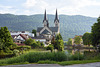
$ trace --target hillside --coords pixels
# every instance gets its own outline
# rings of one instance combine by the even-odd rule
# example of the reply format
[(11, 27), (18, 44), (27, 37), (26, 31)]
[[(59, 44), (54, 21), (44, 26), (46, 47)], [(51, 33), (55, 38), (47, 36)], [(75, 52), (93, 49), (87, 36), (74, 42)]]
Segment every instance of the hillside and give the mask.
[[(76, 35), (81, 35), (86, 32), (90, 32), (91, 31), (91, 27), (93, 24), (94, 23), (95, 23), (97, 18), (88, 17), (79, 15), (67, 16), (69, 15), (59, 15), (60, 26), (60, 30), (61, 34), (62, 35), (64, 40), (68, 40), (66, 39), (71, 38), (75, 36)], [(0, 14), (0, 27), (7, 26), (10, 31), (25, 31), (23, 30), (30, 31), (31, 33), (32, 29), (37, 29), (37, 27), (43, 26), (43, 14), (32, 15), (28, 16), (24, 15), (20, 15), (6, 14)], [(54, 17), (56, 16), (52, 15), (47, 15), (48, 17), (49, 22), (50, 26), (54, 26)]]

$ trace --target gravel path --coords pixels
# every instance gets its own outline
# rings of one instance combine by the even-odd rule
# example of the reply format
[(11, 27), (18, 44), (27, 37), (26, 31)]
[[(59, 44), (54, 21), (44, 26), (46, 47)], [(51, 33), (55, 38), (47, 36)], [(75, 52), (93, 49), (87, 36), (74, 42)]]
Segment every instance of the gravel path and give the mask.
[(56, 64), (29, 64), (17, 65), (12, 65), (4, 66), (0, 66), (1, 67), (100, 67), (100, 62), (95, 62), (97, 63), (93, 63), (83, 64), (77, 64), (73, 65), (63, 66)]

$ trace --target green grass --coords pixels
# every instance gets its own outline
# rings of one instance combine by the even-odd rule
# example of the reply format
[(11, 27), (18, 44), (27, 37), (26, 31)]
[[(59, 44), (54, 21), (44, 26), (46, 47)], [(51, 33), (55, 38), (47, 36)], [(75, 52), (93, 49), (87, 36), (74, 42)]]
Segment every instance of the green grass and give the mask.
[(29, 62), (19, 62), (21, 63), (17, 63), (9, 64), (0, 64), (0, 66), (4, 66), (11, 65), (17, 65), (22, 64), (20, 65), (25, 64), (29, 64)]
[(65, 66), (63, 65), (67, 65), (80, 64), (84, 64), (89, 63), (100, 62), (100, 60), (84, 60), (80, 61), (68, 61), (58, 62), (58, 64)]
[[(9, 65), (23, 64), (35, 63), (42, 64), (54, 64), (67, 65), (78, 64), (91, 63), (96, 62), (100, 62), (100, 54), (98, 53), (99, 54), (95, 54), (92, 56), (93, 53), (89, 54), (87, 51), (85, 54), (86, 56), (79, 54), (75, 53), (77, 54), (71, 55), (72, 54), (68, 55), (70, 54), (66, 55), (65, 52), (51, 52), (53, 53), (49, 52), (30, 52), (16, 57), (15, 57), (3, 59), (0, 60), (0, 65), (7, 65), (11, 64)], [(78, 57), (79, 55), (79, 59)]]
[(36, 63), (41, 64), (57, 64), (57, 62), (56, 61), (44, 60), (43, 61), (39, 61)]
[(54, 53), (48, 52), (29, 52), (31, 53), (24, 54), (17, 57), (14, 57), (6, 59), (0, 60), (0, 64), (7, 64), (20, 63), (24, 62), (35, 63), (41, 60), (45, 60), (56, 61), (65, 61), (66, 60), (66, 56), (64, 52), (52, 52)]

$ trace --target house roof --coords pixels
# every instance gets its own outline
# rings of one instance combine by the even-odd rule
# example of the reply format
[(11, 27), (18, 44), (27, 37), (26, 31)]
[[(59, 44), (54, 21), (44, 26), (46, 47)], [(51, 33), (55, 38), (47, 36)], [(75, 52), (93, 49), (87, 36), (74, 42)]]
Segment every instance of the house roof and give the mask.
[[(58, 27), (47, 27), (53, 32), (58, 32)], [(37, 30), (37, 32), (39, 32), (45, 27), (38, 27)]]
[(11, 35), (13, 39), (17, 36), (19, 35)]
[(33, 39), (47, 39), (43, 36), (42, 35), (35, 37), (30, 37)]
[(22, 38), (26, 40), (27, 39), (29, 38), (27, 36), (29, 35), (23, 34), (19, 34)]

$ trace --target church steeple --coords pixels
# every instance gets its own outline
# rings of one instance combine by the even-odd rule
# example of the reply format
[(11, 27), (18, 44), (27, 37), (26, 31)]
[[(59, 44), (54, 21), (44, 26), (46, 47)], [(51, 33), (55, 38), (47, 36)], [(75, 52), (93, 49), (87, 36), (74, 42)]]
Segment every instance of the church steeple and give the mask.
[(59, 22), (58, 18), (57, 9), (56, 10), (55, 20), (58, 20)]
[(57, 10), (56, 8), (55, 20), (54, 19), (55, 27), (59, 27), (59, 22)]
[(44, 21), (43, 19), (44, 26), (45, 26), (49, 27), (48, 18), (47, 20), (46, 9), (44, 15)]
[(44, 20), (47, 20), (46, 9), (44, 15)]

